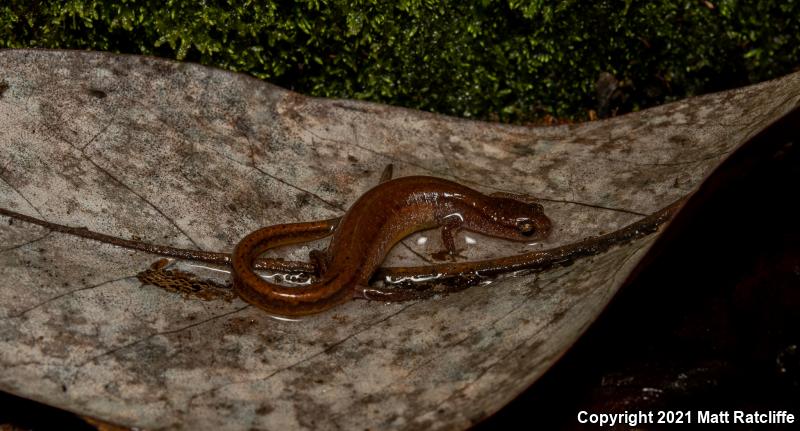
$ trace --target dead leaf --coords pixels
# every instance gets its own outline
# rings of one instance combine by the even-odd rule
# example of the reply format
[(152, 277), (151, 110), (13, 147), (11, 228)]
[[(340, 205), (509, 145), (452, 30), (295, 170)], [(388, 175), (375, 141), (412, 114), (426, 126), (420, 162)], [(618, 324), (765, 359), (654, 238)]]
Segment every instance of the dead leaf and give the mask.
[[(362, 102), (308, 98), (239, 74), (151, 58), (68, 51), (4, 51), (0, 53), (0, 207), (52, 222), (170, 246), (228, 251), (247, 233), (263, 225), (335, 217), (374, 183), (387, 163), (394, 163), (395, 176), (422, 174), (453, 179), (488, 192), (526, 193), (539, 197), (556, 226), (551, 241), (531, 246), (496, 241), (470, 234), (460, 237), (469, 259), (488, 259), (572, 245), (590, 237), (616, 232), (689, 196), (726, 157), (769, 125), (799, 108), (800, 73), (743, 89), (690, 99), (628, 115), (583, 124), (538, 128), (482, 123)], [(433, 300), (390, 304), (357, 300), (324, 314), (297, 321), (275, 320), (241, 301), (201, 301), (141, 284), (135, 276), (158, 258), (2, 216), (0, 223), (0, 384), (2, 390), (116, 424), (146, 428), (246, 429), (251, 428), (464, 428), (499, 409), (549, 368), (594, 320), (663, 230), (643, 234), (543, 272), (525, 271)], [(438, 250), (437, 234), (423, 233), (407, 238), (387, 259), (390, 266), (426, 266), (430, 255)], [(305, 260), (310, 246), (281, 253), (291, 260)]]

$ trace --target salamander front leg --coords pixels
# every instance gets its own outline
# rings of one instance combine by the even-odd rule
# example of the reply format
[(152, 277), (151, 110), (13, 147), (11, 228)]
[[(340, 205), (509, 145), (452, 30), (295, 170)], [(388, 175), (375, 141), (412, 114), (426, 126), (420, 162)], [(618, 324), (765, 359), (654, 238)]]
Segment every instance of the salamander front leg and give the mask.
[(445, 217), (440, 221), (441, 227), (441, 234), (442, 242), (445, 248), (444, 250), (433, 254), (434, 259), (441, 260), (445, 260), (445, 256), (454, 262), (458, 258), (464, 258), (456, 247), (455, 240), (455, 234), (461, 229), (462, 221), (461, 215), (455, 214)]

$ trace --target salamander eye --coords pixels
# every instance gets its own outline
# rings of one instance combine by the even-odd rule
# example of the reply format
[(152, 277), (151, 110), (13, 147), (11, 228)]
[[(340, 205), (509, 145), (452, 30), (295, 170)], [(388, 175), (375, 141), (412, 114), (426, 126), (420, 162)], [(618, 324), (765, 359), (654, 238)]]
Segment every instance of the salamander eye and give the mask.
[(536, 230), (534, 224), (526, 220), (517, 222), (517, 228), (520, 233), (524, 236), (530, 236), (534, 234)]

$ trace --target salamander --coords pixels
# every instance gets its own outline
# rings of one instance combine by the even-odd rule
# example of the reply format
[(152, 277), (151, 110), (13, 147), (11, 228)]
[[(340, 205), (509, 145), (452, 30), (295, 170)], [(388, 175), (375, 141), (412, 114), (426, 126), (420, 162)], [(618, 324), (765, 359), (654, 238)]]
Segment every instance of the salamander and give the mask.
[[(364, 296), (370, 278), (393, 246), (405, 237), (417, 231), (440, 227), (443, 243), (450, 255), (457, 254), (453, 234), (463, 229), (514, 241), (534, 241), (546, 238), (551, 231), (552, 223), (538, 203), (521, 201), (508, 195), (486, 195), (462, 185), (448, 180), (425, 176), (410, 176), (382, 182), (361, 196), (340, 219), (275, 225), (262, 228), (247, 235), (236, 246), (231, 257), (234, 289), (241, 298), (273, 315), (293, 317), (319, 313), (358, 296)], [(327, 251), (310, 254), (320, 274), (317, 282), (301, 287), (287, 287), (265, 281), (254, 272), (253, 263), (262, 253), (272, 248), (324, 238), (333, 235)]]

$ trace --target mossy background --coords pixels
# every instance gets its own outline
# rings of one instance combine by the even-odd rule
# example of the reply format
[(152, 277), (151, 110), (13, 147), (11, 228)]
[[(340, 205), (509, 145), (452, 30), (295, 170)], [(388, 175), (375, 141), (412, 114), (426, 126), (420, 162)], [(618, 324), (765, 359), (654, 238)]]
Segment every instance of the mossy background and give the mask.
[(621, 113), (692, 95), (739, 86), (787, 74), (800, 67), (800, 0), (675, 0), (671, 1), (485, 0), (308, 0), (288, 1), (204, 0), (3, 0), (0, 4), (0, 47), (74, 48), (152, 55), (197, 62), (246, 73), (309, 95), (362, 99), (462, 116), (522, 123), (549, 116), (577, 119)]

